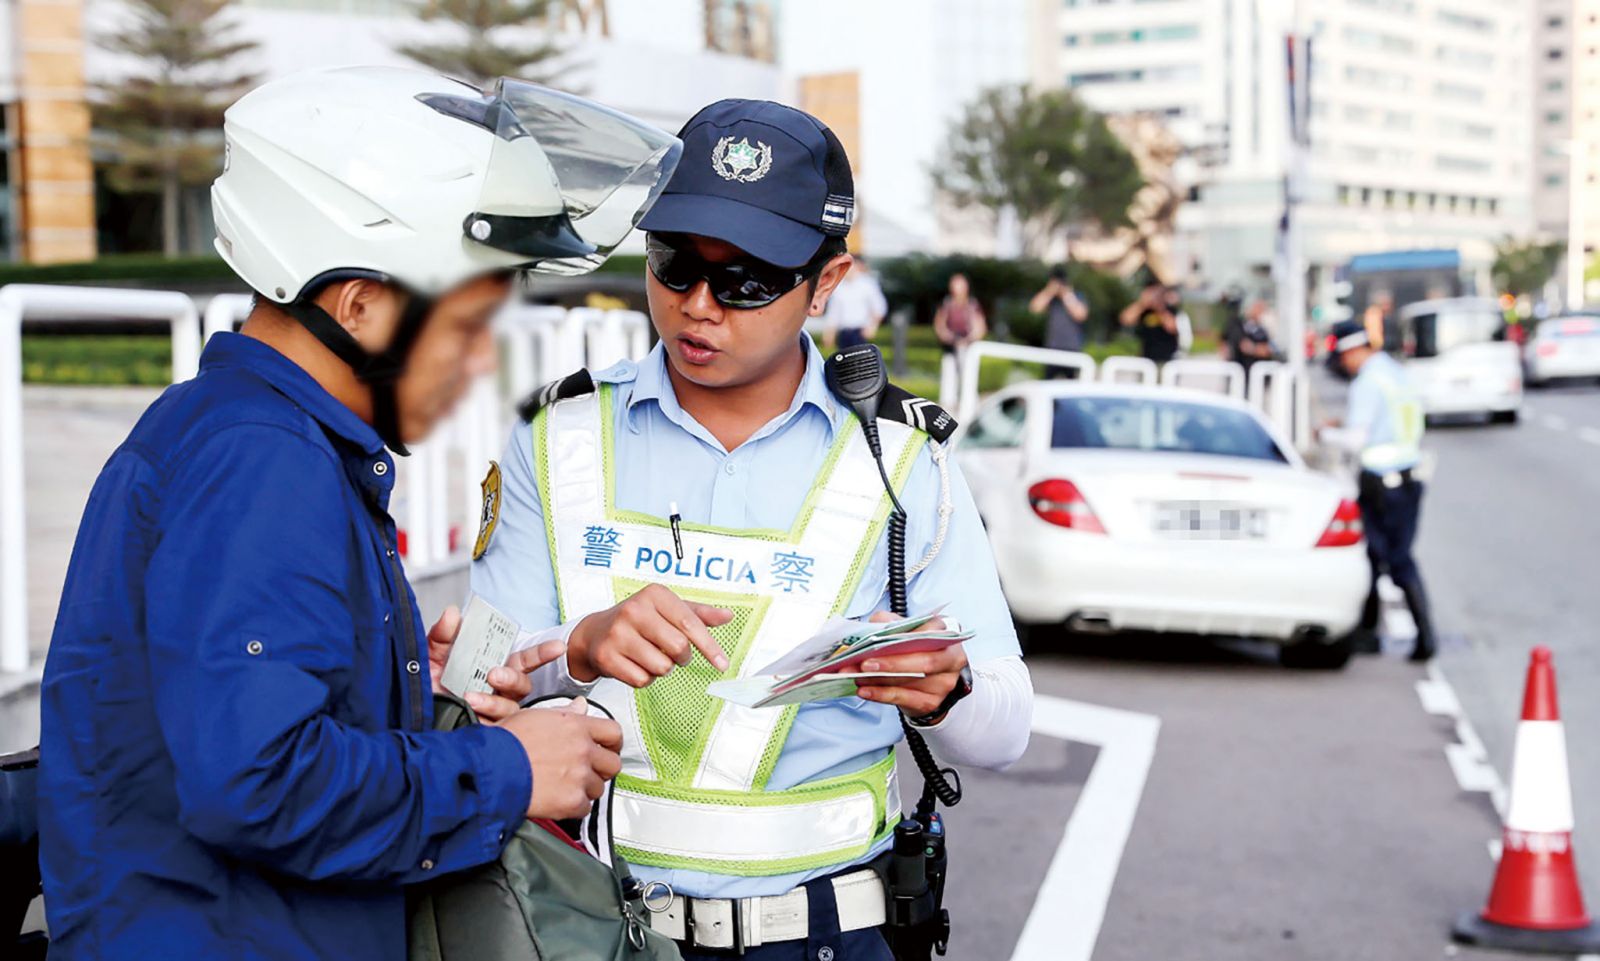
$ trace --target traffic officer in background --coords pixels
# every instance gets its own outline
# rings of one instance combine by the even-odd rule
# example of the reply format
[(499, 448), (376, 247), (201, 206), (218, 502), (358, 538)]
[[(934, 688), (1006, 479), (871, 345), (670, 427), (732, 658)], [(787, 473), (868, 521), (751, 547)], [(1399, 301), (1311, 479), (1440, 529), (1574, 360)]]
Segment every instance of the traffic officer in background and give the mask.
[(865, 961), (888, 958), (884, 884), (868, 865), (887, 851), (901, 809), (894, 753), (904, 714), (945, 761), (998, 769), (1020, 757), (1030, 734), (1031, 686), (979, 517), (959, 472), (923, 428), (944, 439), (954, 422), (926, 400), (886, 403), (882, 423), (885, 464), (908, 514), (909, 610), (954, 618), (976, 635), (966, 647), (869, 661), (865, 669), (921, 674), (863, 686), (857, 696), (758, 711), (709, 696), (711, 681), (750, 674), (816, 632), (832, 615), (884, 619), (888, 607), (885, 489), (858, 420), (825, 384), (823, 357), (802, 330), (807, 317), (820, 315), (852, 262), (844, 247), (855, 203), (848, 159), (834, 134), (809, 114), (776, 103), (727, 100), (702, 109), (682, 130), (684, 157), (661, 199), (646, 218), (648, 310), (661, 340), (646, 358), (557, 382), (528, 404), (504, 455), (501, 514), (472, 574), (472, 590), (544, 639), (565, 639), (567, 655), (531, 675), (534, 692), (589, 692), (623, 721), (625, 755), (614, 808), (617, 845), (643, 882), (666, 882), (677, 896), (651, 923), (680, 942), (687, 959), (727, 956)]
[[(43, 675), (39, 833), (52, 959), (400, 959), (407, 953), (403, 885), (493, 861), (524, 818), (581, 815), (619, 765), (620, 729), (611, 722), (480, 695), (499, 723), (445, 733), (431, 730), (430, 672), (436, 682), (460, 622), (450, 611), (427, 633), (397, 557), (395, 525), (388, 513), (396, 453), (425, 436), (495, 360), (490, 320), (513, 289), (514, 272), (553, 260), (598, 263), (614, 242), (579, 236), (544, 150), (581, 140), (587, 112), (614, 130), (618, 115), (563, 97), (558, 128), (508, 120), (538, 94), (504, 84), (491, 93), (418, 70), (354, 68), (293, 74), (252, 91), (226, 111), (224, 171), (213, 188), (219, 254), (258, 297), (241, 333), (218, 333), (206, 347), (197, 377), (164, 392), (102, 469), (81, 523)], [(535, 662), (563, 654), (558, 643), (526, 654)], [(497, 668), (490, 685), (520, 681), (518, 672)], [(672, 138), (640, 126), (668, 153)]]
[(1381, 612), (1377, 580), (1385, 572), (1403, 593), (1418, 630), (1410, 659), (1423, 662), (1435, 655), (1436, 643), (1428, 599), (1412, 550), (1417, 531), (1424, 484), (1415, 474), (1420, 461), (1425, 420), (1422, 408), (1402, 365), (1390, 355), (1375, 348), (1367, 324), (1349, 319), (1334, 326), (1334, 351), (1343, 370), (1352, 378), (1344, 423), (1327, 425), (1341, 429), (1324, 431), (1325, 439), (1349, 450), (1359, 458), (1358, 498), (1373, 576), (1360, 627), (1369, 640), (1375, 639)]

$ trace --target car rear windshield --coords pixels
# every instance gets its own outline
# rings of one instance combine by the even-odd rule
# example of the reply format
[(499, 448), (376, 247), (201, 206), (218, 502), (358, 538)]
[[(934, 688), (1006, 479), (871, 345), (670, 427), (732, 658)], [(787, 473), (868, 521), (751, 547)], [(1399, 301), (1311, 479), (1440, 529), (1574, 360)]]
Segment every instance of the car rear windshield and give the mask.
[(1252, 416), (1236, 410), (1200, 403), (1148, 398), (1114, 397), (1064, 397), (1055, 399), (1051, 447), (1059, 449), (1106, 449), (1209, 454), (1287, 463), (1287, 459), (1267, 431)]
[(1492, 309), (1470, 308), (1452, 308), (1435, 313), (1420, 314), (1408, 319), (1406, 335), (1413, 356), (1421, 358), (1434, 357), (1460, 346), (1503, 340), (1504, 318)]

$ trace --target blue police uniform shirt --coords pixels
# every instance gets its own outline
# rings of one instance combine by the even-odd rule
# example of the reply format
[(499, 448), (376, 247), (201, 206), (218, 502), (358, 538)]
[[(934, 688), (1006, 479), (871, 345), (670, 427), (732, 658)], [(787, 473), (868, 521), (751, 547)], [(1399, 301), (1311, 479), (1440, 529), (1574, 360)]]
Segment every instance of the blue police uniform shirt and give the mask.
[(377, 434), (294, 363), (258, 340), (223, 332), (206, 347), (198, 377), (164, 391), (105, 465), (88, 501), (71, 562), (43, 677), (40, 835), (52, 958), (396, 959), (406, 956), (406, 920), (401, 885), (493, 860), (524, 817), (532, 785), (526, 754), (511, 733), (493, 728), (433, 733), (425, 631), (392, 549), (396, 532), (387, 512), (394, 467)]
[[(1406, 371), (1400, 362), (1386, 352), (1376, 351), (1363, 363), (1352, 382), (1348, 392), (1347, 428), (1360, 438), (1362, 450), (1396, 442), (1397, 417), (1391, 406), (1403, 400), (1416, 400)], [(1385, 470), (1402, 470), (1416, 467), (1420, 459), (1420, 450), (1415, 448), (1413, 453), (1383, 466)]]
[[(616, 507), (665, 517), (674, 501), (684, 521), (733, 528), (790, 529), (838, 430), (855, 415), (832, 396), (824, 381), (822, 357), (806, 337), (807, 371), (789, 408), (730, 453), (679, 405), (667, 373), (665, 353), (659, 344), (639, 363), (624, 362), (593, 376), (597, 382), (615, 384), (614, 424)], [(558, 624), (560, 617), (543, 516), (533, 470), (531, 428), (525, 423), (514, 426), (502, 467), (502, 511), (489, 548), (472, 569), (472, 590), (532, 632)], [(909, 609), (915, 613), (946, 604), (945, 613), (976, 633), (965, 649), (972, 664), (1021, 652), (995, 570), (990, 547), (964, 479), (952, 459), (949, 470), (954, 511), (938, 558), (909, 582)], [(800, 709), (767, 786), (777, 791), (864, 768), (902, 738), (897, 708), (853, 697), (806, 704)], [(680, 894), (707, 897), (746, 897), (779, 894), (841, 867), (764, 878), (740, 878), (634, 865), (641, 880), (665, 880)], [(926, 447), (916, 459), (901, 499), (908, 513), (908, 563), (924, 558), (936, 532), (941, 478)], [(882, 538), (844, 615), (859, 618), (888, 609), (886, 543)], [(901, 781), (905, 801), (915, 796), (915, 771)], [(860, 860), (869, 860), (888, 846), (886, 841)], [(685, 550), (693, 551), (692, 533), (685, 531)]]

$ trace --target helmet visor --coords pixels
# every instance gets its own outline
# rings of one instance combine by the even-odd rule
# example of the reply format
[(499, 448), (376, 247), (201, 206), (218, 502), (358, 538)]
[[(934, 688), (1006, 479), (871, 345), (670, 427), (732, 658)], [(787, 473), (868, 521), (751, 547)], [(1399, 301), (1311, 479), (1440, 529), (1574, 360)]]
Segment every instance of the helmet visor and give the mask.
[(463, 224), (468, 239), (495, 249), (528, 257), (535, 273), (582, 274), (599, 266), (655, 202), (678, 162), (682, 147), (675, 136), (589, 100), (515, 79), (499, 79), (482, 106), (482, 124), (495, 134), (479, 203)]

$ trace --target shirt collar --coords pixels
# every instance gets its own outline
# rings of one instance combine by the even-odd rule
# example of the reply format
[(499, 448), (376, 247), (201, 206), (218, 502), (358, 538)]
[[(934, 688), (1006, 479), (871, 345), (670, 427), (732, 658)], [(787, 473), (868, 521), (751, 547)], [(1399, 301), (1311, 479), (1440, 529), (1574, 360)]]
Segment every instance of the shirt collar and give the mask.
[[(781, 428), (808, 406), (815, 408), (828, 423), (830, 435), (839, 429), (843, 420), (851, 416), (850, 411), (837, 402), (827, 387), (823, 371), (823, 358), (810, 337), (802, 333), (799, 339), (807, 359), (805, 374), (788, 409), (753, 435), (749, 440), (757, 440)], [(628, 405), (630, 428), (637, 431), (638, 427), (633, 418), (633, 407), (644, 401), (653, 399), (669, 420), (688, 430), (693, 419), (681, 408), (666, 369), (667, 360), (663, 344), (657, 343), (648, 356), (640, 362)]]
[(218, 332), (208, 342), (200, 361), (200, 371), (231, 366), (244, 368), (259, 376), (334, 434), (369, 456), (381, 454), (385, 445), (375, 430), (331, 394), (306, 371), (272, 347), (257, 339), (232, 332)]

